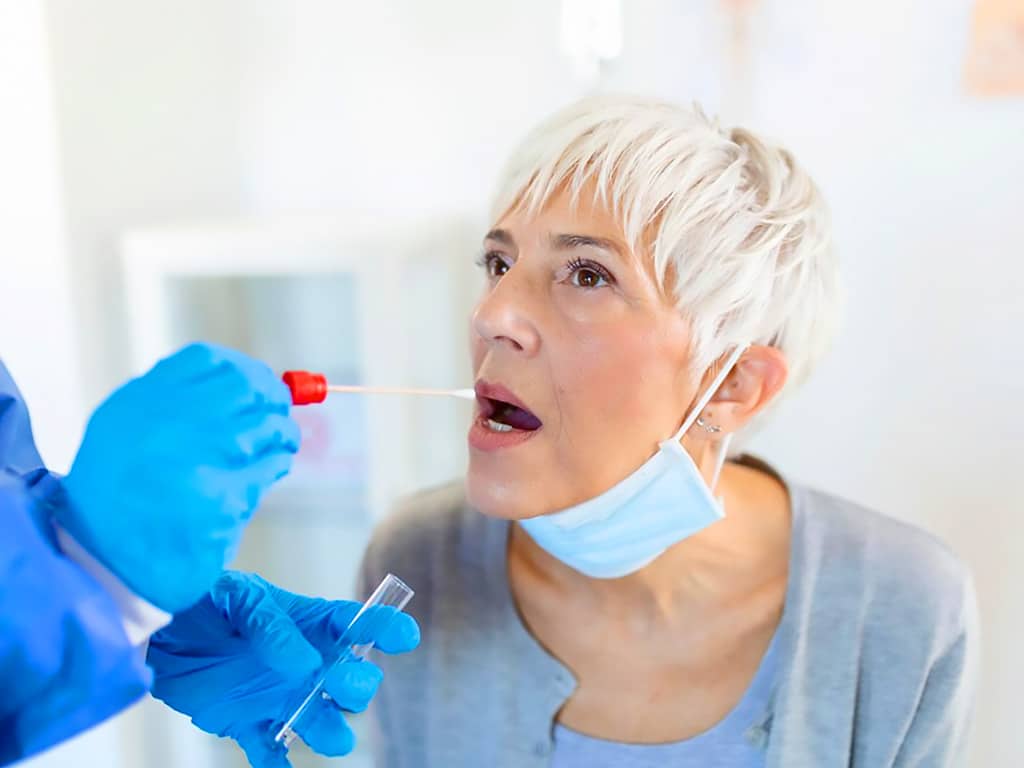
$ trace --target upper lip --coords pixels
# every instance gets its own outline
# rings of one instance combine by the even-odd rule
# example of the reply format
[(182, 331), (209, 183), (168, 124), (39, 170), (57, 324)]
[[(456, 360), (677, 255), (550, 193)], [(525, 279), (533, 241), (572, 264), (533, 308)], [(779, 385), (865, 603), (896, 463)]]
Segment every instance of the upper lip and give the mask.
[(534, 413), (512, 391), (502, 385), (488, 382), (484, 380), (478, 380), (475, 385), (475, 391), (478, 402), (482, 399), (501, 401), (512, 405), (529, 413)]

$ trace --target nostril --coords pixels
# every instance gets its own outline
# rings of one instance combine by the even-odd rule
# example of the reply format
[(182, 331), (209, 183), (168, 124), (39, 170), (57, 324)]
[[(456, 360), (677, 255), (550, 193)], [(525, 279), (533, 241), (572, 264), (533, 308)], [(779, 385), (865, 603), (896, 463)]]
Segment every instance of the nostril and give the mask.
[(506, 344), (511, 347), (514, 351), (521, 352), (524, 348), (522, 344), (511, 337), (507, 336), (496, 336), (496, 341)]

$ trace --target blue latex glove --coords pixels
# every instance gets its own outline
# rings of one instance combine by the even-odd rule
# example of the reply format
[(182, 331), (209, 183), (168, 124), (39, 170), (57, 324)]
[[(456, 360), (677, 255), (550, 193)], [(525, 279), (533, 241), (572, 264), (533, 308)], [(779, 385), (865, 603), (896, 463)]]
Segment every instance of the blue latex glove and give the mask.
[(136, 593), (169, 613), (179, 611), (200, 599), (234, 555), (243, 529), (269, 487), (289, 471), (300, 442), (300, 429), (290, 417), (290, 392), (267, 366), (231, 349), (195, 343), (157, 364), (151, 371), (116, 390), (93, 414), (73, 466), (63, 483), (68, 503), (54, 505), (53, 514), (69, 533)]
[[(333, 661), (334, 645), (361, 605), (357, 603), (304, 597), (287, 592), (252, 574), (226, 571), (206, 597), (151, 638), (147, 661), (156, 674), (152, 694), (173, 708), (191, 717), (194, 724), (207, 732), (236, 739), (254, 768), (285, 768), (290, 765), (285, 750), (273, 744), (272, 726), (284, 721), (313, 685), (325, 659)], [(312, 716), (302, 718), (295, 730), (312, 749), (330, 757), (349, 753), (354, 745), (354, 737), (338, 708), (326, 701), (316, 698)], [(382, 671), (369, 661), (351, 661), (331, 669), (325, 689), (339, 706), (354, 713), (365, 709), (382, 679)], [(411, 651), (419, 644), (419, 627), (409, 615), (399, 613), (385, 629), (372, 638), (360, 637), (360, 642), (372, 639), (380, 650), (390, 653)]]

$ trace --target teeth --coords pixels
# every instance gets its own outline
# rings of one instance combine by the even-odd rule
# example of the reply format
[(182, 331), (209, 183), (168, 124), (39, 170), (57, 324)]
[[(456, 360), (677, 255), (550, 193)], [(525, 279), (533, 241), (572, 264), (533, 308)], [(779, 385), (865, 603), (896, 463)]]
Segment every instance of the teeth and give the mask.
[(511, 426), (497, 422), (492, 419), (487, 419), (486, 422), (489, 429), (496, 432), (508, 432), (514, 430)]

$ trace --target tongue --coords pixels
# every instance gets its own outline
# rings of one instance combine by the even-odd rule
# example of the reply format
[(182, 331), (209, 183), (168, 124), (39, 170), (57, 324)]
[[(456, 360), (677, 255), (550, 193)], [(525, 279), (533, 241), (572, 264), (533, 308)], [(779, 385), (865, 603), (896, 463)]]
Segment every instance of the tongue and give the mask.
[(506, 404), (494, 418), (498, 421), (514, 428), (527, 431), (532, 431), (541, 427), (542, 423), (531, 413), (520, 408)]

